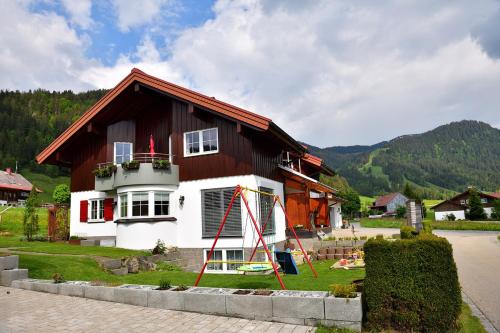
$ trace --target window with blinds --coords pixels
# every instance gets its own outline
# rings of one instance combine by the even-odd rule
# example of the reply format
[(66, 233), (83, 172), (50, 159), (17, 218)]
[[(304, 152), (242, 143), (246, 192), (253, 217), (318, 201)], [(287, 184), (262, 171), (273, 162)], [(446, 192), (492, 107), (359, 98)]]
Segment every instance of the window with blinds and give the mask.
[[(274, 234), (275, 230), (275, 221), (273, 208), (274, 198), (271, 196), (259, 193), (259, 220), (261, 228), (267, 222), (265, 230), (263, 231), (263, 235), (267, 235)], [(259, 191), (267, 193), (273, 193), (273, 189), (264, 187), (259, 187)], [(268, 220), (269, 213), (271, 215)]]
[[(223, 217), (228, 207), (235, 189), (233, 188), (223, 188), (219, 189), (202, 190), (202, 218), (203, 224), (202, 237), (206, 238), (215, 237)], [(241, 204), (240, 195), (235, 200), (232, 208), (228, 216), (224, 227), (221, 233), (221, 237), (242, 237)]]

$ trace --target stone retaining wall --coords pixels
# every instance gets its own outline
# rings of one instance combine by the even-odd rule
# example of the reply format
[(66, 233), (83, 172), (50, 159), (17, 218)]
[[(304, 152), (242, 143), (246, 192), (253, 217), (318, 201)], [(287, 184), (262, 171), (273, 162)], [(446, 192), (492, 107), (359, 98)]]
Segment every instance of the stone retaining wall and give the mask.
[(271, 295), (267, 296), (255, 295), (256, 291), (251, 289), (248, 295), (235, 294), (236, 289), (191, 287), (184, 291), (176, 291), (172, 288), (168, 290), (156, 290), (157, 286), (141, 285), (124, 285), (116, 287), (92, 286), (89, 282), (77, 281), (56, 284), (49, 280), (24, 279), (12, 282), (12, 287), (36, 291), (122, 303), (146, 307), (185, 311), (278, 322), (314, 326), (320, 324), (326, 326), (346, 327), (361, 332), (362, 309), (360, 293), (356, 298), (347, 299), (330, 296), (327, 292), (313, 291), (272, 291)]

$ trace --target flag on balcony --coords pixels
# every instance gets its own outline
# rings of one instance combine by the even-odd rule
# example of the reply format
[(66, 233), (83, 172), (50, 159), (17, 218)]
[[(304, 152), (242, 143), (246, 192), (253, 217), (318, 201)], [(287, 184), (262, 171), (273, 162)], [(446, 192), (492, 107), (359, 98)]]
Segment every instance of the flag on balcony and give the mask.
[(150, 153), (151, 157), (153, 157), (155, 153), (154, 146), (154, 140), (152, 134), (150, 136), (150, 141), (149, 139), (150, 143), (149, 142)]

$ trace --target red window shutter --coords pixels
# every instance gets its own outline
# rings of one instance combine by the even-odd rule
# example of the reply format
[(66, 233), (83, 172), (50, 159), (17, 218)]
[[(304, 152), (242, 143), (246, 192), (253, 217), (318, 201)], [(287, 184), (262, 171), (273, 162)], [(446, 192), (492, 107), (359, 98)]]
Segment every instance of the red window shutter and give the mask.
[(113, 198), (108, 198), (104, 199), (104, 220), (107, 221), (113, 221)]
[(87, 222), (88, 220), (88, 202), (87, 200), (83, 200), (81, 201), (80, 202), (80, 222)]

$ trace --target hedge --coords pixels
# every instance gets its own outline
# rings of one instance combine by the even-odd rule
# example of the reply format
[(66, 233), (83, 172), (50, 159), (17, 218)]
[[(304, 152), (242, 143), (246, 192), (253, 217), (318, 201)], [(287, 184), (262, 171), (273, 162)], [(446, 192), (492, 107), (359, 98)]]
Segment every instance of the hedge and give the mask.
[(366, 277), (364, 285), (365, 325), (369, 330), (388, 330), (428, 332), (445, 332), (455, 330), (461, 310), (461, 292), (451, 246), (447, 240), (433, 235), (423, 234), (416, 238), (393, 241), (371, 239), (364, 245), (366, 270)]

